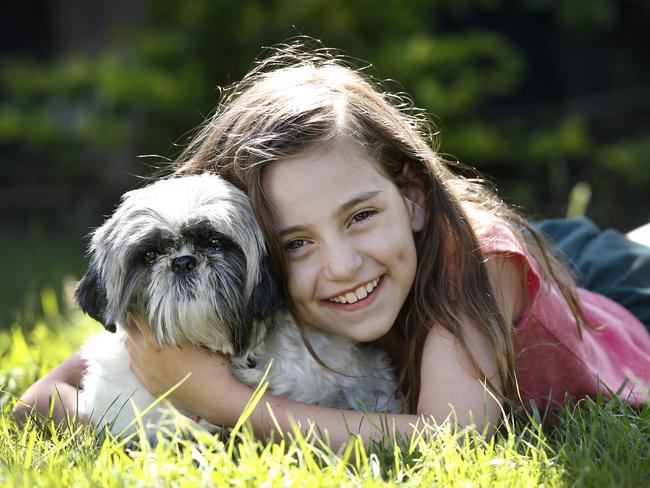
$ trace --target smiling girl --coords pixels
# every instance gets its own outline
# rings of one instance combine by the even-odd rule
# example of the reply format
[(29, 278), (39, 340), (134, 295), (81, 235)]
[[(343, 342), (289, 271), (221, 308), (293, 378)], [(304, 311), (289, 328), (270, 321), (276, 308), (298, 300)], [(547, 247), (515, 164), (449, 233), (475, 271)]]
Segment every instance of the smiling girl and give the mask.
[[(543, 236), (478, 180), (456, 174), (431, 146), (432, 132), (426, 118), (328, 52), (285, 47), (258, 65), (236, 85), (179, 159), (178, 174), (215, 171), (247, 191), (266, 237), (272, 262), (282, 280), (297, 323), (325, 329), (386, 350), (400, 374), (400, 387), (410, 404), (410, 414), (388, 415), (398, 431), (408, 432), (420, 417), (440, 422), (450, 417), (460, 425), (495, 425), (504, 405), (536, 402), (539, 408), (621, 387), (621, 396), (636, 404), (646, 400), (646, 387), (650, 380), (650, 336), (642, 323), (622, 306), (598, 294), (576, 288), (567, 269), (554, 256)], [(235, 425), (253, 391), (232, 378), (226, 358), (192, 347), (158, 349), (144, 324), (138, 324), (127, 342), (133, 370), (152, 393), (161, 395), (191, 371), (191, 378), (172, 394), (172, 402), (216, 424)], [(268, 413), (271, 408), (281, 430), (290, 431), (291, 419), (319, 424), (336, 446), (346, 441), (351, 431), (367, 438), (375, 435), (385, 415), (326, 409), (265, 394), (249, 419), (260, 437), (277, 428)], [(57, 380), (71, 386), (83, 367), (75, 355), (32, 388), (40, 395)]]

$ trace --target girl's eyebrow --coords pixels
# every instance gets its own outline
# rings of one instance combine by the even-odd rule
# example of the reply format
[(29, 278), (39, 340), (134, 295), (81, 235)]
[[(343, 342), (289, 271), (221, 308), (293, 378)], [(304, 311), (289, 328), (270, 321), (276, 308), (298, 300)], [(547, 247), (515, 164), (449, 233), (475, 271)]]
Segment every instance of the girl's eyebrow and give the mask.
[(359, 204), (371, 199), (382, 192), (378, 191), (369, 191), (360, 194), (340, 206), (336, 212), (336, 215), (339, 215), (348, 211)]
[[(344, 203), (335, 211), (335, 215), (340, 215), (348, 211), (358, 205), (367, 201), (381, 193), (381, 191), (367, 191), (369, 192), (364, 192), (356, 196), (348, 201)], [(281, 237), (306, 229), (306, 226), (302, 225), (294, 225), (281, 230), (279, 234)]]

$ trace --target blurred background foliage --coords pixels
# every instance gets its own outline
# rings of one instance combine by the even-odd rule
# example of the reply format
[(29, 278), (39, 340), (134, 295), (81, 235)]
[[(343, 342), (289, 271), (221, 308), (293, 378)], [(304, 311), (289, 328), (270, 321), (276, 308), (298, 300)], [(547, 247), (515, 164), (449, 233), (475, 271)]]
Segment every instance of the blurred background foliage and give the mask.
[(61, 291), (64, 275), (79, 277), (84, 271), (85, 234), (111, 211), (120, 195), (179, 152), (194, 129), (219, 101), (219, 87), (240, 79), (263, 48), (299, 34), (311, 35), (372, 67), (370, 72), (385, 80), (392, 90), (408, 92), (417, 106), (426, 109), (438, 126), (440, 149), (450, 159), (472, 166), (491, 178), (507, 201), (524, 207), (535, 217), (565, 215), (568, 193), (577, 182), (588, 182), (594, 197), (586, 213), (600, 225), (628, 230), (647, 221), (650, 214), (650, 68), (648, 63), (650, 4), (643, 0), (411, 0), (301, 0), (187, 0), (100, 0), (27, 0), (6, 5), (0, 32), (0, 250), (5, 258), (0, 305), (0, 328), (27, 310), (45, 285)]

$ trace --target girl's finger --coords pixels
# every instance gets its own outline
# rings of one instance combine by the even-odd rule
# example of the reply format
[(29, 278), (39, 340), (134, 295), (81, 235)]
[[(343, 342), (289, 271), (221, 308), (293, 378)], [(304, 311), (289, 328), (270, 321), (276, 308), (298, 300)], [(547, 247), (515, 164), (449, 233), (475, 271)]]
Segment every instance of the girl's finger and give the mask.
[(125, 343), (131, 343), (130, 346), (135, 347), (139, 344), (144, 343), (144, 338), (142, 333), (136, 321), (132, 318), (128, 324), (124, 328), (125, 333), (126, 331), (127, 337)]
[(131, 338), (127, 337), (124, 343), (125, 348), (131, 357), (133, 357), (133, 354), (135, 350), (135, 347)]
[(146, 321), (142, 315), (136, 312), (133, 312), (131, 320), (131, 327), (127, 327), (127, 333), (133, 342), (135, 347), (140, 346), (149, 348), (159, 352), (161, 348), (155, 339)]
[(133, 329), (138, 333), (142, 335), (149, 331), (146, 322), (142, 316), (139, 312), (133, 312), (131, 315), (131, 321), (129, 329)]
[(126, 349), (129, 354), (130, 361), (129, 362), (129, 369), (135, 374), (138, 379), (142, 378), (141, 377), (137, 362), (137, 349), (128, 337), (124, 344)]

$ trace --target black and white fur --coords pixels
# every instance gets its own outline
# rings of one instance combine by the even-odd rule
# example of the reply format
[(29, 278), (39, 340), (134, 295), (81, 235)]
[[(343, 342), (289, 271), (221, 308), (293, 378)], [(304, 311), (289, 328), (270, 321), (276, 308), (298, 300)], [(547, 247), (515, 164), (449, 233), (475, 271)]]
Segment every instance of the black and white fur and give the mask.
[[(306, 334), (316, 353), (331, 370), (321, 367), (309, 353), (291, 316), (284, 308), (284, 299), (271, 272), (261, 230), (255, 220), (249, 200), (243, 192), (216, 175), (204, 174), (158, 181), (143, 188), (126, 193), (113, 215), (92, 234), (89, 269), (77, 286), (75, 296), (82, 309), (105, 326), (107, 331), (88, 340), (81, 351), (88, 367), (82, 383), (80, 410), (99, 426), (108, 425), (114, 434), (130, 434), (135, 427), (126, 428), (135, 417), (135, 411), (142, 411), (155, 400), (130, 371), (123, 327), (130, 322), (130, 314), (137, 310), (146, 320), (160, 347), (180, 345), (185, 340), (229, 357), (233, 376), (255, 388), (271, 360), (268, 392), (301, 402), (345, 409), (399, 412), (404, 410), (404, 401), (395, 395), (397, 388), (389, 360), (382, 352), (364, 347), (349, 339), (316, 329), (307, 329)], [(142, 418), (145, 425), (156, 426), (168, 410), (168, 405), (159, 403)]]

